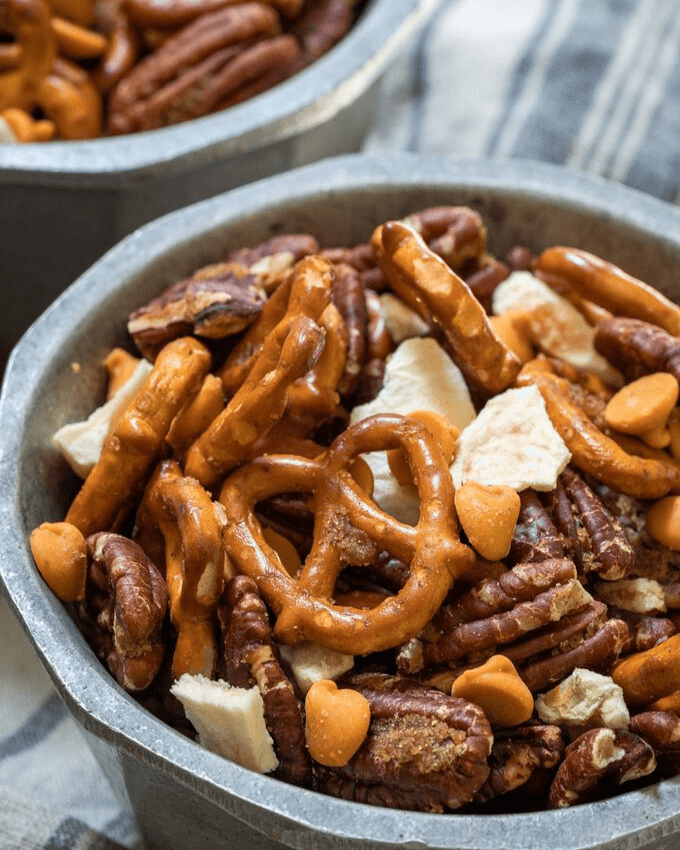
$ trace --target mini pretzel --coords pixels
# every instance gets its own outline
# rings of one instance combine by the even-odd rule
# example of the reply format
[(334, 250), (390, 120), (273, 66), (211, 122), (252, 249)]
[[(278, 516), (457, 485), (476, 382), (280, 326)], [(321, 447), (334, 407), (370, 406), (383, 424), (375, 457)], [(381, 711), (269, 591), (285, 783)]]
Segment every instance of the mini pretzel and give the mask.
[(11, 107), (20, 108), (30, 113), (34, 107), (41, 82), (50, 73), (56, 54), (56, 43), (50, 27), (50, 16), (48, 6), (41, 0), (5, 0), (0, 7), (0, 32), (11, 34), (20, 50), (18, 66), (0, 74), (0, 112)]
[(9, 108), (0, 113), (0, 118), (6, 123), (18, 142), (42, 142), (51, 141), (56, 133), (56, 127), (53, 121), (46, 119), (35, 119), (22, 109), (14, 108)]
[(574, 248), (557, 246), (545, 250), (537, 259), (534, 265), (534, 273), (554, 288), (572, 288), (578, 294), (615, 314), (643, 320), (663, 328), (673, 335), (680, 335), (680, 307), (664, 297), (661, 293), (612, 264), (590, 253)]
[[(454, 578), (470, 568), (474, 557), (470, 549), (459, 542), (455, 517), (453, 486), (443, 454), (432, 435), (418, 421), (387, 414), (368, 418), (349, 427), (336, 440), (326, 454), (317, 460), (285, 455), (263, 456), (235, 471), (223, 485), (220, 498), (229, 519), (223, 533), (228, 553), (238, 570), (252, 577), (277, 617), (275, 636), (284, 643), (294, 644), (306, 639), (343, 653), (364, 654), (396, 646), (418, 633), (439, 608)], [(349, 467), (359, 453), (400, 447), (407, 450), (420, 497), (421, 513), (417, 527), (405, 525), (377, 508), (349, 473)], [(314, 492), (316, 509), (313, 545), (297, 580), (289, 576), (275, 551), (267, 543), (253, 511), (257, 503), (279, 492)], [(411, 565), (405, 587), (370, 610), (333, 605), (332, 596), (337, 576), (345, 565), (369, 566), (384, 549)]]
[(241, 336), (218, 373), (227, 395), (233, 395), (243, 383), (265, 342), (276, 326), (286, 317), (290, 320), (293, 316), (302, 315), (317, 321), (331, 300), (331, 288), (334, 274), (331, 264), (321, 256), (313, 255), (304, 258), (296, 264), (292, 272), (274, 291), (266, 301), (258, 317)]
[(549, 363), (544, 360), (534, 360), (524, 366), (518, 380), (518, 386), (534, 382), (543, 396), (550, 419), (572, 454), (572, 464), (607, 485), (635, 497), (652, 499), (662, 497), (671, 491), (680, 493), (680, 464), (655, 452), (652, 456), (643, 457), (628, 452), (596, 426), (583, 409), (574, 402), (570, 389), (570, 382), (554, 373)]
[(106, 439), (99, 459), (86, 479), (67, 512), (66, 520), (79, 528), (86, 537), (94, 532), (111, 529), (120, 511), (128, 505), (156, 461), (174, 417), (199, 389), (211, 363), (211, 357), (207, 349), (194, 338), (181, 338), (170, 343), (161, 351), (149, 376), (130, 404), (121, 415)]
[(144, 498), (146, 516), (156, 524), (165, 541), (165, 572), (171, 621), (178, 633), (172, 664), (173, 677), (178, 678), (184, 673), (199, 674), (211, 678), (215, 671), (217, 660), (217, 607), (224, 585), (226, 564), (222, 536), (222, 519), (208, 493), (195, 480), (182, 475), (179, 465), (173, 461), (164, 461), (147, 487)]
[(60, 53), (77, 60), (99, 58), (105, 52), (107, 45), (107, 38), (100, 33), (86, 28), (60, 17), (54, 16), (51, 21), (51, 28), (55, 36), (57, 47)]
[(196, 478), (206, 487), (210, 487), (247, 457), (258, 440), (268, 433), (282, 417), (292, 383), (306, 373), (319, 356), (323, 343), (323, 332), (309, 317), (297, 316), (289, 322), (284, 320), (268, 339), (246, 381), (220, 414), (187, 451), (185, 468), (187, 474)]
[(474, 386), (488, 393), (496, 393), (509, 388), (521, 368), (521, 361), (495, 334), (482, 307), (461, 278), (436, 254), (432, 251), (415, 231), (400, 222), (387, 222), (374, 233), (373, 242), (377, 247), (381, 266), (394, 291), (400, 296), (429, 323), (434, 322), (442, 328), (449, 353)]
[(55, 124), (60, 138), (70, 140), (93, 138), (101, 135), (102, 125), (102, 104), (100, 94), (84, 70), (74, 63), (58, 57), (54, 62), (51, 72), (42, 80), (38, 92), (36, 103)]

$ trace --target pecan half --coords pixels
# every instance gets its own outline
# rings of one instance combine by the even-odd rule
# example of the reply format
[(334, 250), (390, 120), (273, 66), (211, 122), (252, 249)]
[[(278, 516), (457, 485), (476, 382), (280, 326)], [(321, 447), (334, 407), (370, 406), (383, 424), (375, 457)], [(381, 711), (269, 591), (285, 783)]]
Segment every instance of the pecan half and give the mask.
[(368, 321), (364, 286), (360, 274), (348, 264), (339, 264), (334, 266), (336, 271), (332, 292), (332, 299), (342, 318), (347, 332), (347, 353), (345, 367), (337, 388), (341, 398), (346, 399), (351, 396), (358, 386), (359, 376), (365, 361), (367, 348), (367, 325)]
[[(560, 476), (560, 482), (571, 505), (578, 539), (580, 543), (579, 566), (584, 572), (594, 571), (602, 578), (608, 580), (620, 579), (632, 571), (635, 560), (635, 554), (622, 526), (618, 519), (610, 514), (596, 494), (576, 471), (568, 466)], [(557, 511), (555, 518), (559, 528), (564, 516), (561, 511)], [(560, 529), (565, 537), (573, 533), (572, 526)]]
[(267, 728), (272, 737), (279, 762), (275, 775), (296, 785), (309, 785), (312, 775), (312, 763), (306, 748), (302, 707), (287, 676), (282, 669), (270, 626), (267, 611), (254, 581), (242, 575), (234, 577), (226, 586), (223, 601), (217, 612), (221, 626), (227, 680), (232, 686), (246, 688), (257, 686), (262, 696)]
[(551, 808), (561, 808), (579, 804), (601, 796), (611, 790), (611, 786), (642, 778), (653, 772), (656, 767), (656, 761), (652, 747), (640, 737), (627, 731), (599, 728), (587, 731), (567, 747), (564, 760), (558, 769), (550, 789), (548, 801)]
[(301, 43), (303, 48), (303, 65), (308, 65), (326, 53), (345, 35), (352, 25), (354, 8), (359, 0), (318, 0), (314, 3), (307, 0), (300, 15), (296, 19), (290, 30)]
[(487, 231), (480, 215), (468, 207), (444, 206), (429, 208), (407, 216), (403, 221), (421, 235), (426, 244), (455, 270), (459, 271), (466, 262), (472, 259), (478, 259), (485, 253), (487, 242)]
[(595, 348), (626, 376), (628, 381), (634, 380), (646, 374), (665, 370), (680, 380), (680, 340), (662, 328), (641, 320), (616, 316), (604, 319), (596, 327), (593, 341)]
[(89, 595), (90, 604), (94, 607), (98, 626), (105, 634), (98, 637), (98, 648), (111, 672), (122, 687), (129, 691), (142, 691), (150, 685), (159, 669), (163, 658), (164, 649), (160, 634), (167, 607), (167, 594), (164, 579), (154, 565), (139, 546), (131, 540), (118, 534), (103, 532), (89, 536), (86, 541), (90, 562), (89, 577), (93, 587)]
[(564, 557), (564, 543), (555, 525), (548, 512), (539, 499), (535, 491), (528, 489), (520, 493), (520, 512), (513, 537), (509, 554), (510, 560), (514, 563), (529, 563)]
[(226, 96), (221, 85), (230, 72), (230, 63), (259, 41), (279, 35), (281, 27), (278, 15), (271, 7), (257, 2), (246, 2), (202, 15), (184, 27), (136, 65), (114, 88), (109, 101), (108, 132), (117, 134), (150, 129), (205, 114), (217, 101), (205, 95), (206, 88), (215, 86), (219, 91), (218, 97)]
[(172, 339), (192, 333), (207, 338), (219, 338), (242, 331), (260, 312), (266, 297), (257, 277), (252, 275), (242, 266), (229, 263), (219, 263), (205, 267), (186, 279), (177, 282), (166, 289), (155, 299), (130, 314), (128, 321), (128, 330), (140, 352), (148, 359), (152, 361), (163, 346)]
[(363, 365), (360, 370), (354, 395), (351, 401), (352, 405), (362, 404), (374, 399), (383, 385), (386, 360), (387, 356), (393, 350), (394, 346), (385, 322), (380, 297), (374, 289), (366, 288), (365, 295), (367, 323), (366, 332), (366, 353)]
[(552, 560), (533, 564), (519, 564), (497, 579), (486, 579), (442, 608), (428, 629), (408, 643), (397, 658), (400, 672), (415, 672), (422, 668), (458, 661), (473, 653), (490, 653), (549, 623), (553, 623), (565, 615), (584, 609), (593, 600), (577, 579), (574, 564), (565, 560)]
[(255, 246), (239, 248), (229, 253), (226, 258), (227, 262), (246, 267), (251, 275), (256, 275), (260, 286), (269, 294), (281, 281), (283, 276), (300, 260), (309, 255), (319, 253), (319, 245), (315, 237), (308, 234), (286, 234), (277, 236)]
[(662, 775), (674, 775), (680, 766), (680, 719), (676, 713), (671, 711), (644, 711), (632, 717), (629, 726), (629, 731), (641, 737), (653, 748)]
[(491, 728), (481, 709), (467, 701), (432, 690), (409, 680), (384, 674), (365, 673), (344, 679), (341, 686), (355, 689), (365, 696), (370, 705), (371, 722), (366, 740), (347, 765), (339, 768), (318, 768), (317, 788), (339, 797), (376, 805), (434, 812), (460, 808), (471, 800), (488, 777), (488, 760), (493, 738)]
[(429, 672), (444, 665), (453, 668), (479, 662), (494, 653), (505, 655), (515, 664), (522, 679), (532, 692), (537, 692), (557, 682), (578, 666), (600, 671), (608, 670), (617, 659), (629, 632), (624, 622), (615, 619), (607, 620), (607, 605), (594, 601), (576, 577), (576, 568), (572, 562), (565, 560), (549, 560), (538, 563), (518, 565), (496, 579), (486, 579), (442, 608), (422, 633), (402, 647), (396, 660), (401, 673)]
[(562, 732), (558, 726), (550, 725), (529, 724), (523, 726), (494, 730), (494, 742), (489, 760), (490, 770), (489, 777), (475, 797), (475, 802), (482, 803), (517, 789), (529, 781), (536, 772), (553, 768), (562, 760), (565, 747)]

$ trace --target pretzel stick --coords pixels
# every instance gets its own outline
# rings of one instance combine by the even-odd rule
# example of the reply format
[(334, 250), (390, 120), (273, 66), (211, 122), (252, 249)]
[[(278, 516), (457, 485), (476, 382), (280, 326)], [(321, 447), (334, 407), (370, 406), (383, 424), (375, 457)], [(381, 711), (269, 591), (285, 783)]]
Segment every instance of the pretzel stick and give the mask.
[(310, 319), (303, 315), (280, 323), (265, 344), (247, 379), (223, 411), (187, 451), (185, 469), (187, 475), (194, 477), (206, 487), (210, 487), (248, 456), (256, 442), (277, 424), (283, 413), (291, 384), (307, 372), (318, 357), (323, 347), (324, 332)]
[(434, 322), (442, 328), (450, 355), (475, 387), (489, 393), (496, 393), (510, 387), (520, 369), (521, 361), (495, 334), (482, 307), (463, 280), (410, 228), (402, 223), (393, 221), (383, 225), (374, 233), (373, 244), (379, 246), (379, 262), (394, 291), (403, 298), (429, 323)]
[(140, 390), (118, 420), (106, 439), (100, 456), (68, 510), (66, 520), (76, 526), (86, 536), (98, 531), (110, 530), (118, 514), (135, 494), (156, 461), (173, 419), (189, 398), (198, 391), (211, 363), (211, 357), (204, 345), (192, 338), (181, 338), (170, 343), (159, 353), (152, 371)]
[(147, 516), (155, 522), (165, 541), (165, 572), (171, 620), (177, 631), (177, 639), (172, 662), (172, 672), (175, 679), (184, 673), (201, 674), (209, 678), (213, 676), (217, 663), (217, 607), (223, 588), (227, 566), (222, 539), (222, 520), (208, 493), (193, 479), (183, 476), (179, 464), (173, 461), (166, 461), (161, 464), (145, 492), (144, 503)]
[(557, 246), (545, 250), (537, 259), (534, 266), (534, 273), (553, 288), (573, 288), (578, 294), (615, 314), (644, 320), (663, 328), (673, 335), (680, 335), (680, 308), (650, 286), (628, 274), (616, 266), (590, 253), (574, 248)]
[(312, 255), (304, 258), (297, 263), (292, 271), (266, 301), (258, 317), (243, 334), (218, 373), (227, 396), (234, 394), (244, 381), (265, 341), (285, 315), (290, 318), (296, 315), (307, 316), (317, 322), (331, 299), (331, 290), (334, 274), (332, 265), (320, 255)]
[(680, 492), (680, 465), (669, 457), (665, 460), (656, 457), (641, 457), (627, 452), (615, 441), (603, 433), (570, 397), (568, 381), (552, 372), (547, 361), (531, 361), (522, 370), (517, 382), (520, 386), (535, 382), (543, 397), (550, 420), (572, 454), (572, 463), (601, 482), (634, 497), (652, 499), (662, 497), (670, 491)]

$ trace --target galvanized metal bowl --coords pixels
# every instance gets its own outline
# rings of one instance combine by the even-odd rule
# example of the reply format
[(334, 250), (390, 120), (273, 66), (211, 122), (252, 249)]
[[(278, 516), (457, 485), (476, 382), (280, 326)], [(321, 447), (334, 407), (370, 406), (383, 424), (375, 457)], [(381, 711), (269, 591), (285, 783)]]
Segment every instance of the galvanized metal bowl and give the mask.
[(468, 850), (670, 850), (680, 843), (680, 781), (672, 779), (598, 803), (558, 811), (496, 816), (436, 815), (389, 810), (340, 801), (255, 774), (211, 754), (154, 718), (123, 692), (98, 662), (60, 604), (44, 586), (33, 565), (26, 537), (41, 521), (62, 519), (77, 482), (50, 444), (50, 435), (61, 425), (84, 416), (101, 400), (103, 355), (112, 345), (124, 342), (126, 313), (174, 280), (231, 249), (285, 231), (308, 231), (327, 244), (351, 244), (367, 238), (375, 224), (437, 203), (469, 204), (479, 210), (489, 225), (492, 250), (501, 255), (517, 242), (537, 250), (552, 244), (574, 244), (608, 258), (672, 296), (680, 297), (680, 210), (632, 191), (548, 166), (526, 163), (479, 163), (406, 156), (383, 158), (344, 156), (258, 182), (167, 216), (126, 238), (61, 295), (24, 336), (10, 359), (0, 400), (1, 495), (0, 575), (8, 598), (61, 695), (115, 789), (132, 803), (149, 850), (182, 850), (256, 847), (260, 850), (279, 848), (438, 848)]
[(4, 235), (0, 252), (0, 274), (6, 298), (0, 321), (0, 369), (19, 335), (65, 287), (115, 243), (142, 224), (175, 209), (257, 179), (330, 156), (358, 150), (370, 126), (380, 77), (414, 33), (427, 21), (440, 0), (369, 0), (354, 28), (334, 48), (304, 71), (257, 97), (222, 112), (171, 127), (125, 136), (87, 141), (24, 145), (0, 144), (0, 231)]

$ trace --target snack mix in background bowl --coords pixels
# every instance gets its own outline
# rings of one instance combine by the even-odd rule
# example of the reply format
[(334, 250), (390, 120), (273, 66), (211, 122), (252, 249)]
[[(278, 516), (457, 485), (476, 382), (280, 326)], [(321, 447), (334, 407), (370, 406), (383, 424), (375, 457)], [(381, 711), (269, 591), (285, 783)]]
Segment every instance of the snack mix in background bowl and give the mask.
[(677, 413), (680, 343), (678, 212), (633, 192), (533, 164), (470, 164), (418, 157), (346, 157), (258, 183), (165, 218), (127, 239), (67, 291), (25, 336), (10, 361), (0, 411), (6, 484), (3, 577), (11, 602), (113, 785), (128, 792), (150, 847), (191, 847), (194, 832), (215, 846), (233, 847), (239, 829), (265, 847), (305, 847), (315, 834), (336, 847), (400, 846), (405, 839), (429, 848), (670, 848), (678, 821), (680, 610), (680, 420)]
[(381, 78), (434, 11), (439, 0), (276, 0), (261, 2), (217, 0), (1, 0), (0, 5), (0, 224), (3, 234), (0, 275), (11, 293), (0, 321), (0, 370), (19, 335), (69, 284), (124, 236), (163, 214), (243, 184), (334, 155), (359, 151), (373, 120)]
[(265, 2), (243, 2), (236, 0), (172, 0), (160, 3), (147, 0), (6, 0), (0, 11), (0, 30), (8, 39), (2, 48), (4, 62), (0, 98), (0, 126), (3, 142), (37, 142), (87, 139), (157, 129), (216, 112), (242, 102), (296, 74), (325, 54), (349, 31), (365, 2), (358, 0), (272, 0)]

